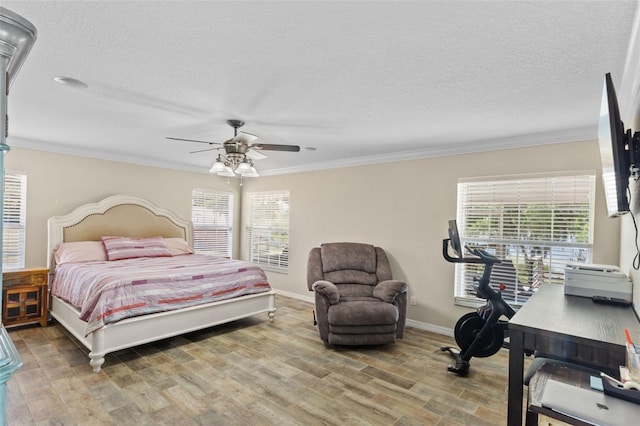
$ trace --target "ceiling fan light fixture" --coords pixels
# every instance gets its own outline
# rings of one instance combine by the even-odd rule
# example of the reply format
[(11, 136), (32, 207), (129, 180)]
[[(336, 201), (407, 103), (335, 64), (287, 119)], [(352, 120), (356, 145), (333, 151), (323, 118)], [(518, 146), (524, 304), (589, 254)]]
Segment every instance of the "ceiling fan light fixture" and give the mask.
[(259, 175), (257, 171), (253, 165), (250, 165), (250, 167), (249, 172), (245, 173), (242, 174), (243, 177), (259, 177)]
[(239, 174), (244, 175), (251, 173), (251, 166), (247, 160), (246, 161), (246, 157), (242, 162), (239, 163), (235, 171), (235, 172)]
[(235, 174), (232, 168), (226, 165), (224, 171), (218, 172), (217, 175), (222, 176), (228, 177), (232, 177), (236, 175)]
[(218, 157), (214, 163), (209, 171), (211, 173), (221, 173), (226, 172), (226, 167), (224, 163), (222, 161), (220, 155), (218, 155)]

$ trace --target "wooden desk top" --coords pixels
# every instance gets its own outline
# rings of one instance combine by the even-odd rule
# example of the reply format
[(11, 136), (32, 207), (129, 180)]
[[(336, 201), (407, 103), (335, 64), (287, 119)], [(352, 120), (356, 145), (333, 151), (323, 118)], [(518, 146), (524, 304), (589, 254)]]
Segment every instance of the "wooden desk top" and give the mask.
[(539, 334), (564, 335), (575, 341), (584, 340), (605, 345), (625, 345), (624, 328), (628, 329), (632, 338), (636, 344), (640, 343), (640, 323), (632, 307), (625, 307), (595, 303), (589, 298), (568, 295), (564, 295), (564, 286), (556, 284), (545, 284), (539, 288), (535, 295), (509, 320), (509, 329), (518, 329), (525, 332), (529, 331)]

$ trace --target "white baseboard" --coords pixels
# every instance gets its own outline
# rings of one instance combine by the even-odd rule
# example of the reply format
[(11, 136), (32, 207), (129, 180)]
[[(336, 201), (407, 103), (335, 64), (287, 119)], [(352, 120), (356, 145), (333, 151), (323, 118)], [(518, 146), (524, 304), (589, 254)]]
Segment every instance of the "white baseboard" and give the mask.
[(416, 321), (408, 318), (406, 321), (406, 325), (423, 330), (436, 333), (450, 337), (454, 337), (453, 329), (448, 328), (439, 326), (433, 324)]
[[(432, 324), (412, 320), (408, 318), (406, 321), (406, 325), (423, 330), (432, 332), (450, 337), (453, 337), (453, 329), (448, 328), (439, 326)], [(314, 299), (313, 295), (306, 296), (291, 292), (282, 290), (274, 289), (277, 294), (312, 304), (314, 304)]]
[(310, 303), (310, 304), (314, 304), (314, 300), (313, 293), (311, 293), (307, 296), (302, 295), (300, 294), (282, 290), (274, 289), (276, 293), (281, 295), (287, 297), (299, 300)]

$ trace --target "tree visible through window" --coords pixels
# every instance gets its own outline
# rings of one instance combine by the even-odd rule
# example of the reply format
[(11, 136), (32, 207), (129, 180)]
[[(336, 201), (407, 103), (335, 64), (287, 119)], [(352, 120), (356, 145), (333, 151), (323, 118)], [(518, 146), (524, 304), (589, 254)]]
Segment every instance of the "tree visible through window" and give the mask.
[(249, 209), (249, 217), (247, 229), (249, 240), (249, 261), (268, 267), (283, 270), (288, 268), (289, 220), (289, 191), (273, 191), (269, 192), (248, 193)]
[(194, 252), (202, 254), (226, 257), (230, 258), (232, 255), (233, 194), (228, 192), (217, 192), (197, 189), (192, 191), (192, 224), (193, 222)]
[[(457, 221), (463, 244), (478, 246), (503, 259), (503, 263), (496, 265), (493, 270), (491, 283), (497, 290), (498, 284), (505, 284), (503, 296), (510, 304), (519, 305), (524, 304), (542, 282), (562, 283), (565, 264), (570, 263), (590, 263), (592, 256), (595, 182), (595, 174), (585, 174), (578, 176), (562, 175), (494, 178), (490, 180), (463, 180), (458, 183), (458, 206)], [(459, 264), (456, 273), (456, 301), (476, 300), (473, 277), (481, 274), (480, 266), (471, 264)]]
[(17, 269), (24, 268), (25, 262), (26, 213), (26, 175), (22, 174), (6, 172), (4, 178), (3, 227), (2, 266), (4, 270)]

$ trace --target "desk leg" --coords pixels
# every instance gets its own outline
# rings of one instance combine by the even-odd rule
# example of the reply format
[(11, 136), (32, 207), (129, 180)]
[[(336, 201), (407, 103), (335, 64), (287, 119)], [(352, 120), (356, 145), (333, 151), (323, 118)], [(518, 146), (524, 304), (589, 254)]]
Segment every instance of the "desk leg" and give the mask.
[(508, 403), (507, 422), (508, 426), (522, 425), (523, 386), (524, 362), (524, 349), (523, 345), (524, 337), (522, 331), (510, 330), (509, 368), (508, 391)]

